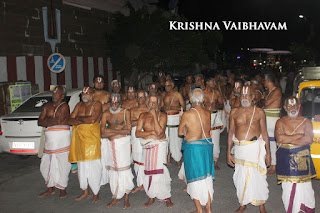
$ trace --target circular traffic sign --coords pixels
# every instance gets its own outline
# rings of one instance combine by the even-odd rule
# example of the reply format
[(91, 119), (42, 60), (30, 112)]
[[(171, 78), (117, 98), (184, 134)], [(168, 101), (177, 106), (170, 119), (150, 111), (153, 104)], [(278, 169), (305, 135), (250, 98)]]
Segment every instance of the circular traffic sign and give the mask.
[(64, 56), (59, 53), (52, 53), (48, 58), (47, 63), (49, 70), (55, 73), (59, 73), (63, 71), (64, 71), (66, 65), (66, 61), (64, 57)]

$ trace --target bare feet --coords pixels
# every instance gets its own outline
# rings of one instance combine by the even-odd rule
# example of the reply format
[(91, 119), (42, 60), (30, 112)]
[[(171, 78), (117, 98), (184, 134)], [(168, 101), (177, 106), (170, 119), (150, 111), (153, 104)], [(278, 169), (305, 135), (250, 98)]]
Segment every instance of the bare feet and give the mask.
[(167, 208), (171, 208), (174, 207), (174, 204), (172, 203), (170, 198), (166, 201), (167, 207)]
[(125, 194), (124, 205), (123, 209), (127, 209), (131, 207), (130, 203), (129, 202), (129, 194)]
[(259, 207), (260, 213), (267, 213), (267, 211), (265, 209), (264, 205), (260, 205)]
[(62, 199), (67, 197), (67, 195), (66, 190), (60, 190), (60, 194), (59, 198)]
[(83, 192), (84, 193), (75, 199), (77, 201), (79, 201), (85, 198), (89, 197), (90, 194), (89, 189), (87, 189)]
[(148, 202), (144, 204), (144, 208), (147, 208), (155, 202), (155, 198), (149, 198)]
[(99, 200), (99, 195), (97, 194), (98, 195), (93, 195), (92, 202), (93, 203), (97, 203), (100, 199)]
[(44, 197), (50, 195), (55, 194), (55, 190), (54, 187), (50, 187), (47, 189), (48, 190), (38, 195), (39, 199), (41, 197)]
[(187, 186), (184, 186), (186, 187), (182, 190), (185, 192), (187, 192)]
[(139, 191), (143, 191), (144, 189), (143, 185), (141, 185), (141, 186), (134, 189), (131, 193), (135, 193)]
[(113, 199), (111, 202), (106, 205), (106, 208), (109, 208), (116, 204), (117, 204), (121, 201), (117, 199)]
[(268, 170), (267, 175), (267, 176), (271, 176), (275, 174), (276, 172), (276, 165), (271, 165)]
[(241, 213), (245, 211), (246, 210), (246, 206), (241, 206), (234, 212), (237, 213)]

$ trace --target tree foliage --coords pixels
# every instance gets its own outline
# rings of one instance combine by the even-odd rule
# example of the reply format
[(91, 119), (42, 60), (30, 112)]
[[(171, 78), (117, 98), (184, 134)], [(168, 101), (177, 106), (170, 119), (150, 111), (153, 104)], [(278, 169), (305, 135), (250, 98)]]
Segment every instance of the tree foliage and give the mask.
[(213, 55), (219, 44), (222, 40), (222, 34), (218, 32), (184, 31), (169, 31), (169, 20), (188, 21), (183, 17), (179, 17), (159, 9), (149, 13), (147, 8), (135, 10), (129, 3), (127, 6), (130, 11), (130, 15), (126, 16), (120, 13), (113, 14), (113, 28), (107, 36), (108, 48), (110, 48), (110, 54), (113, 68), (128, 78), (135, 78), (138, 74), (160, 70), (167, 71), (183, 71), (195, 63), (206, 64)]

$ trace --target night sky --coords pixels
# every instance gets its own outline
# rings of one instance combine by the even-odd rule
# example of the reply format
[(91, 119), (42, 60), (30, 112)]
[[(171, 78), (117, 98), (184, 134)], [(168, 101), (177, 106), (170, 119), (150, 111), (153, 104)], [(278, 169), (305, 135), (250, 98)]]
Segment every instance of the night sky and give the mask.
[[(221, 23), (222, 20), (229, 21), (264, 21), (285, 22), (287, 23), (288, 31), (223, 31), (224, 40), (220, 47), (223, 49), (235, 49), (242, 48), (267, 47), (275, 49), (282, 49), (287, 50), (290, 43), (293, 42), (304, 42), (310, 33), (310, 26), (314, 25), (315, 32), (313, 42), (315, 45), (319, 45), (320, 32), (319, 28), (320, 24), (320, 1), (311, 0), (241, 0), (243, 1), (225, 0), (220, 1), (212, 0), (179, 0), (179, 14), (183, 14), (185, 16), (191, 21), (217, 21)], [(302, 13), (308, 20), (298, 18), (298, 16)]]

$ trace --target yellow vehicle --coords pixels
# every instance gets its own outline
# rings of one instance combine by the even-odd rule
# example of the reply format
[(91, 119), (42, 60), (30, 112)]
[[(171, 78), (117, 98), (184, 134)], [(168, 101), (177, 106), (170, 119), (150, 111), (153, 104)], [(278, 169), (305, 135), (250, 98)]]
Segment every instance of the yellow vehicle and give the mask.
[(297, 97), (301, 103), (301, 107), (300, 112), (302, 116), (306, 117), (312, 121), (313, 127), (313, 131), (314, 135), (313, 142), (311, 146), (311, 155), (317, 174), (316, 179), (320, 179), (320, 80), (313, 80), (311, 81), (307, 81), (299, 83)]

